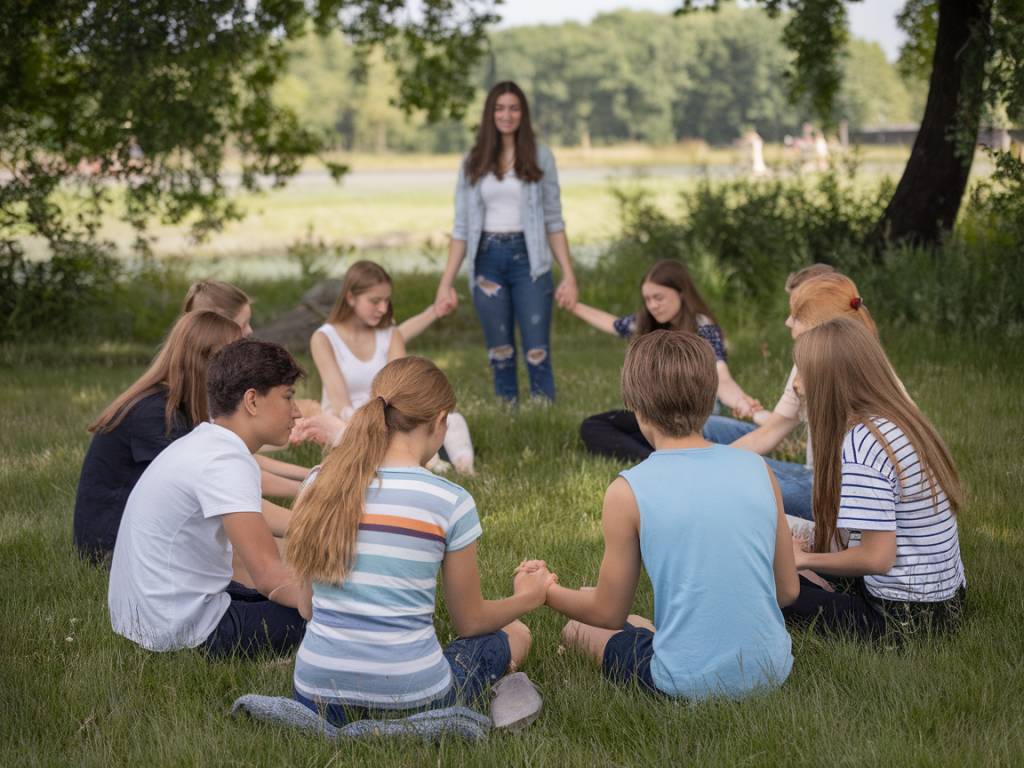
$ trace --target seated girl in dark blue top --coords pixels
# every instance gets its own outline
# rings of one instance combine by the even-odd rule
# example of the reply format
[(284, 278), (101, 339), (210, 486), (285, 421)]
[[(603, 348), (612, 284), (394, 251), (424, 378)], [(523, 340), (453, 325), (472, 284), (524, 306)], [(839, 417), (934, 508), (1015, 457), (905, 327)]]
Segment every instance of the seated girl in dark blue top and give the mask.
[[(620, 317), (578, 302), (571, 312), (599, 330), (624, 338), (638, 337), (658, 329), (681, 330), (695, 333), (708, 342), (715, 354), (718, 377), (717, 398), (740, 418), (750, 418), (764, 410), (759, 402), (745, 393), (731, 375), (727, 363), (724, 334), (681, 261), (665, 259), (655, 263), (640, 281), (641, 305), (637, 313)], [(581, 436), (586, 447), (594, 453), (630, 460), (643, 460), (654, 450), (640, 432), (635, 417), (627, 411), (611, 411), (586, 418), (581, 427)], [(724, 417), (712, 416), (707, 425), (705, 437), (713, 442), (730, 443), (755, 426)]]
[(209, 359), (217, 351), (242, 335), (239, 325), (211, 310), (186, 313), (176, 323), (147, 371), (109, 405), (89, 428), (93, 436), (84, 460), (77, 491), (73, 523), (74, 544), (82, 555), (97, 561), (108, 560), (113, 550), (117, 533), (128, 497), (145, 468), (165, 448), (199, 423), (207, 420), (206, 370)]

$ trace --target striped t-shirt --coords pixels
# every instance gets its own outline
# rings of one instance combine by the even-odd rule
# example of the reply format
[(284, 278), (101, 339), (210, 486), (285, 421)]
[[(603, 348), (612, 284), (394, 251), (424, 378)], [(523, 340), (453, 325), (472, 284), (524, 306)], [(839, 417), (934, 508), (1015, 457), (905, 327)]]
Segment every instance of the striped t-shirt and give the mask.
[(420, 706), (446, 694), (452, 684), (450, 666), (442, 654), (433, 623), (437, 574), (445, 553), (460, 550), (473, 543), (482, 533), (473, 497), (462, 488), (419, 467), (382, 468), (366, 493), (366, 509), (359, 525), (354, 566), (341, 584), (313, 583), (313, 613), (295, 661), (294, 686), (300, 694), (318, 703), (351, 705), (379, 709), (405, 709)]
[(885, 419), (874, 418), (873, 423), (890, 447), (902, 472), (902, 478), (879, 441), (865, 425), (857, 424), (847, 434), (842, 445), (842, 491), (837, 526), (851, 531), (850, 546), (860, 545), (860, 531), (895, 531), (897, 538), (897, 557), (894, 567), (886, 574), (865, 576), (865, 585), (871, 594), (882, 599), (915, 602), (935, 602), (950, 599), (966, 581), (960, 555), (956, 518), (942, 489), (938, 488), (934, 497), (914, 447), (898, 426)]

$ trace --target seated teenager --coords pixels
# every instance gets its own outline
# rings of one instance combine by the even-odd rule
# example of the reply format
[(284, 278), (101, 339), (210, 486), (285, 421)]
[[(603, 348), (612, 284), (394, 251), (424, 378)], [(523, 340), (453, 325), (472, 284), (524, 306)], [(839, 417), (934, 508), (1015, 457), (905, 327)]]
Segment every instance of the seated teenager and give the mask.
[[(108, 603), (113, 631), (152, 651), (165, 651), (196, 647), (215, 657), (231, 654), (286, 653), (300, 642), (305, 624), (299, 608), (301, 593), (293, 571), (282, 561), (273, 535), (283, 535), (290, 520), (286, 510), (277, 517), (261, 512), (260, 472), (252, 453), (264, 444), (284, 442), (297, 416), (293, 384), (304, 373), (283, 346), (244, 338), (230, 344), (212, 358), (206, 377), (211, 422), (204, 422), (163, 451), (145, 470), (128, 499), (111, 564)], [(254, 591), (232, 581), (232, 554), (237, 554), (254, 582)]]
[[(183, 305), (183, 312), (212, 311), (234, 321), (241, 330), (243, 337), (248, 337), (254, 332), (251, 325), (252, 311), (252, 300), (245, 292), (233, 285), (219, 280), (208, 279), (194, 282), (188, 290)], [(308, 468), (286, 462), (261, 454), (256, 454), (255, 458), (261, 469), (263, 494), (269, 496), (293, 498), (308, 473)]]
[(168, 446), (207, 419), (206, 369), (211, 355), (242, 335), (236, 324), (213, 312), (200, 311), (182, 316), (175, 324), (146, 372), (106, 408), (89, 428), (93, 435), (84, 459), (77, 490), (73, 520), (73, 541), (81, 554), (98, 562), (109, 560), (128, 497), (144, 470)]
[(785, 612), (786, 618), (803, 623), (812, 621), (818, 631), (848, 633), (874, 639), (895, 628), (902, 632), (920, 627), (953, 628), (960, 615), (967, 586), (958, 541), (957, 514), (963, 503), (963, 493), (953, 459), (938, 433), (905, 392), (875, 336), (857, 321), (840, 317), (803, 333), (795, 344), (795, 360), (807, 402), (810, 426), (817, 457), (814, 470), (815, 536), (811, 553), (794, 541), (796, 565), (828, 577), (854, 578), (851, 590), (829, 592), (801, 578), (800, 596)]
[[(603, 505), (604, 554), (595, 590), (572, 590), (553, 583), (547, 591), (547, 605), (572, 619), (563, 630), (563, 641), (597, 660), (609, 678), (676, 697), (699, 699), (719, 695), (737, 697), (786, 681), (792, 666), (791, 643), (779, 608), (794, 600), (799, 590), (791, 543), (778, 488), (763, 459), (750, 452), (706, 441), (700, 431), (713, 408), (717, 379), (712, 347), (693, 333), (659, 330), (637, 338), (630, 346), (622, 373), (622, 396), (655, 450), (645, 461), (622, 473), (608, 488)], [(642, 564), (654, 585), (654, 622), (630, 614)]]
[[(296, 658), (294, 677), (295, 698), (337, 725), (381, 709), (397, 712), (475, 702), (498, 678), (522, 664), (531, 644), (530, 632), (518, 618), (543, 604), (547, 586), (555, 577), (542, 568), (515, 576), (512, 596), (498, 601), (482, 598), (477, 559), (477, 541), (482, 532), (473, 498), (463, 488), (423, 468), (442, 444), (456, 399), (449, 381), (433, 363), (420, 357), (404, 357), (386, 364), (373, 380), (368, 401), (353, 413), (345, 438), (313, 475), (297, 502), (286, 545), (287, 558), (306, 585), (306, 607), (313, 615)], [(442, 651), (433, 622), (438, 571), (442, 576), (446, 608), (458, 637)]]

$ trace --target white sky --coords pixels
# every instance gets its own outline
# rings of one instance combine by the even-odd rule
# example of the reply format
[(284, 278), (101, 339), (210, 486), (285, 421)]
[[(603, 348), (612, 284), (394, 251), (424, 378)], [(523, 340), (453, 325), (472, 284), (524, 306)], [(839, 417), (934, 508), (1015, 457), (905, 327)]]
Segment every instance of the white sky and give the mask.
[[(545, 23), (556, 23), (567, 20), (587, 22), (599, 13), (624, 8), (668, 13), (682, 5), (680, 0), (506, 0), (497, 10), (502, 17), (501, 26), (515, 26)], [(896, 26), (895, 15), (904, 6), (904, 0), (863, 0), (863, 2), (852, 2), (847, 5), (853, 36), (879, 43), (890, 60), (895, 60), (905, 35)]]

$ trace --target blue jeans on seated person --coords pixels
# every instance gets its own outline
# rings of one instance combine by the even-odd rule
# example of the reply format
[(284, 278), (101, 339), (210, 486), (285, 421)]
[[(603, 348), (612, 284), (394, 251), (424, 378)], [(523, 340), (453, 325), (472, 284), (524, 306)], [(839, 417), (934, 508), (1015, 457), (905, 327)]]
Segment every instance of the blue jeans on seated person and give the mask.
[(518, 324), (527, 367), (531, 396), (554, 400), (555, 390), (550, 354), (550, 331), (552, 311), (553, 283), (550, 271), (535, 278), (531, 277), (525, 239), (522, 233), (483, 233), (475, 264), (475, 280), (472, 289), (473, 301), (483, 330), (496, 393), (500, 398), (515, 402), (518, 397), (515, 333), (515, 325)]
[(422, 707), (410, 710), (377, 710), (367, 707), (336, 704), (319, 704), (293, 689), (293, 698), (319, 714), (336, 727), (340, 727), (350, 722), (371, 717), (404, 717), (419, 711), (438, 709), (459, 705), (470, 706), (479, 701), (490, 687), (508, 671), (511, 661), (511, 651), (508, 636), (502, 629), (489, 634), (466, 638), (457, 638), (444, 649), (443, 653), (451, 668), (453, 685), (444, 695)]
[(652, 692), (659, 692), (654, 683), (651, 673), (650, 667), (653, 656), (653, 645), (654, 633), (646, 627), (637, 627), (627, 622), (624, 628), (609, 639), (603, 654), (602, 669), (605, 676), (617, 683), (628, 685), (635, 683), (639, 688)]
[(299, 645), (303, 638), (306, 624), (296, 609), (273, 602), (256, 590), (231, 580), (226, 591), (231, 598), (231, 603), (215, 629), (198, 648), (213, 658), (222, 658), (234, 655), (245, 657), (253, 657), (263, 653), (286, 655)]

